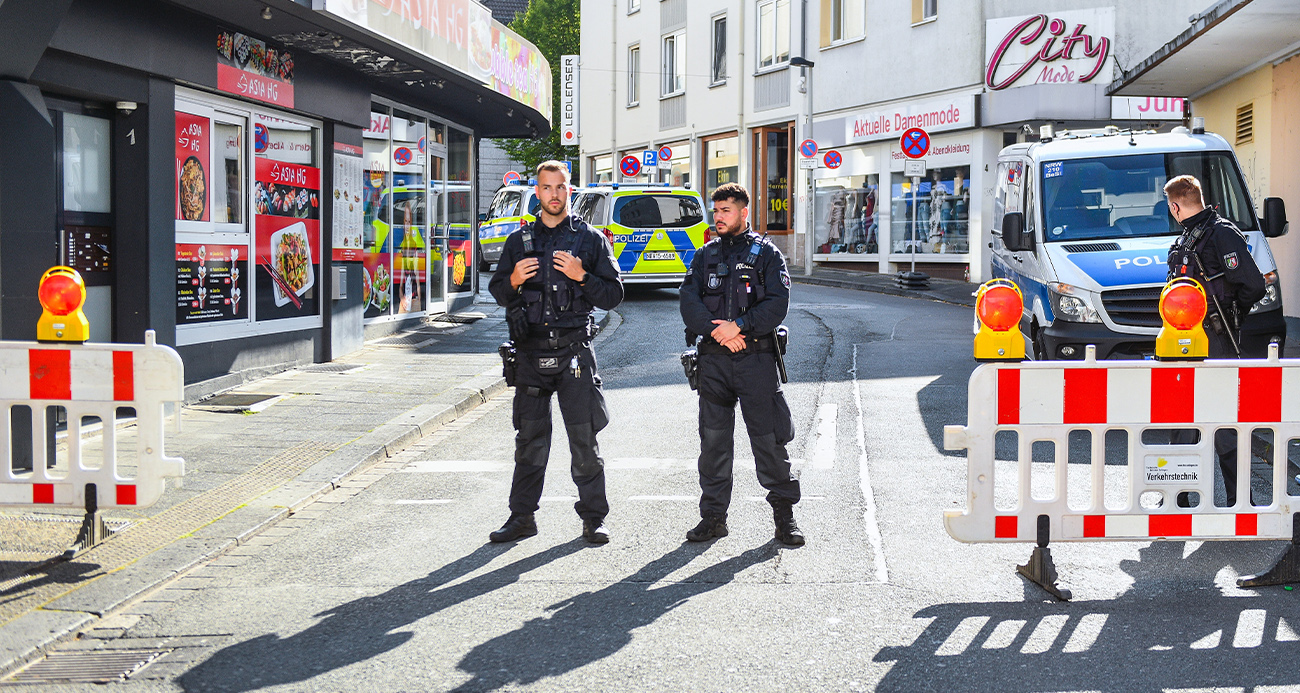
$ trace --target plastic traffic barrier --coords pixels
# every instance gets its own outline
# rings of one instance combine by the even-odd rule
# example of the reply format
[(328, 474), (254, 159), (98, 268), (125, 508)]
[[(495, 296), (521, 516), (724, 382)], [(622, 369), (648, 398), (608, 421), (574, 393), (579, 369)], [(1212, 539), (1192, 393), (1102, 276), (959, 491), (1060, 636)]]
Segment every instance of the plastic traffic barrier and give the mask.
[[(1271, 345), (1269, 359), (1190, 362), (1095, 361), (1095, 348), (1089, 346), (1084, 361), (981, 364), (969, 380), (967, 425), (944, 427), (945, 449), (967, 451), (967, 508), (945, 511), (944, 524), (950, 536), (964, 542), (1038, 542), (1030, 562), (1019, 571), (1063, 600), (1070, 592), (1058, 587), (1047, 543), (1079, 541), (1295, 539), (1300, 497), (1287, 494), (1286, 442), (1300, 437), (1300, 359), (1279, 360), (1277, 345)], [(1236, 430), (1239, 492), (1234, 507), (1214, 507), (1215, 431), (1222, 429)], [(1263, 506), (1252, 505), (1249, 485), (1253, 431), (1271, 430), (1276, 459), (1272, 471), (1272, 495)], [(1048, 440), (1054, 447), (1049, 493), (1031, 494), (1034, 443)], [(1013, 465), (1015, 478), (999, 481), (995, 457), (996, 437), (1003, 431), (1015, 432), (1017, 443)], [(1106, 435), (1121, 430), (1127, 437), (1127, 467), (1106, 464)], [(1068, 465), (1072, 431), (1085, 431), (1091, 441), (1088, 465)], [(1300, 572), (1276, 569), (1267, 575), (1241, 579), (1243, 586), (1300, 581)], [(1124, 473), (1126, 494), (1117, 505), (1106, 503), (1106, 476)], [(1171, 431), (1198, 431), (1195, 444), (1174, 444)], [(1196, 508), (1178, 507), (1177, 498), (1183, 492), (1200, 494)], [(1003, 497), (1003, 509), (995, 504), (995, 487), (1015, 497)], [(1070, 474), (1070, 467), (1086, 467), (1086, 474)], [(1300, 551), (1293, 542), (1292, 551), (1300, 559)], [(1067, 501), (1086, 497), (1086, 504)]]

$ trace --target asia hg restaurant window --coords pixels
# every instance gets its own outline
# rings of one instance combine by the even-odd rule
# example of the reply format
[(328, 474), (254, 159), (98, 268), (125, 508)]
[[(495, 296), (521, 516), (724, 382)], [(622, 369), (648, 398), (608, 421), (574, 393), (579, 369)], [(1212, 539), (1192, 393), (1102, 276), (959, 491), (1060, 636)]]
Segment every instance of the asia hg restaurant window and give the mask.
[[(897, 172), (892, 174), (891, 199), (891, 253), (911, 253), (914, 245), (916, 253), (949, 254), (965, 254), (970, 252), (969, 219), (970, 192), (969, 185), (970, 166), (930, 168), (913, 197), (912, 180)], [(916, 220), (912, 214), (915, 205)]]
[(175, 231), (178, 344), (202, 343), (257, 334), (319, 327), (321, 306), (317, 288), (321, 269), (319, 125), (227, 99), (178, 92), (175, 116)]

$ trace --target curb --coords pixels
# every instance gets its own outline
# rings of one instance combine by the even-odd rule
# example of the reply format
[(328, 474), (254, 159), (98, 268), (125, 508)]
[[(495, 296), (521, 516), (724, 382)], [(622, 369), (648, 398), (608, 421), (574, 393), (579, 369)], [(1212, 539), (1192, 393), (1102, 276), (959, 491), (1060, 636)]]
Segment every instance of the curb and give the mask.
[[(74, 637), (125, 604), (178, 578), (196, 566), (219, 557), (250, 540), (368, 468), (394, 456), (417, 441), (508, 389), (498, 366), (494, 366), (347, 443), (303, 471), (288, 482), (231, 511), (188, 538), (180, 538), (127, 568), (104, 576), (0, 627), (0, 676), (6, 675)], [(622, 317), (609, 310), (597, 321), (600, 339), (614, 316), (616, 328)], [(22, 638), (23, 630), (41, 633), (30, 640)], [(149, 575), (140, 576), (138, 569), (144, 569)], [(19, 623), (31, 625), (13, 629)]]
[(904, 289), (883, 284), (870, 284), (845, 280), (813, 276), (792, 275), (791, 280), (797, 283), (872, 292), (877, 293), (911, 298), (926, 299), (956, 305), (974, 307), (974, 296), (959, 298), (933, 292)]

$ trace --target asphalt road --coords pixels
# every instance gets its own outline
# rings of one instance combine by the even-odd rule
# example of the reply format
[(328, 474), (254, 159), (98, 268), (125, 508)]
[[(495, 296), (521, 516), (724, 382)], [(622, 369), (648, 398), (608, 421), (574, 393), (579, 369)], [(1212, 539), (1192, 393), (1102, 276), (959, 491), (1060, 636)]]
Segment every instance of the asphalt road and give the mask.
[[(965, 422), (971, 315), (966, 307), (800, 284), (787, 322), (793, 333), (786, 390), (798, 432), (792, 445), (806, 498), (795, 510), (809, 543), (795, 550), (777, 546), (740, 421), (730, 537), (701, 545), (683, 541), (698, 517), (696, 404), (680, 370), (681, 331), (674, 290), (632, 291), (596, 347), (613, 422), (599, 437), (607, 465), (612, 543), (596, 548), (581, 541), (562, 425), (556, 428), (537, 536), (509, 545), (489, 545), (486, 535), (506, 519), (512, 452), (509, 397), (495, 399), (249, 545), (203, 569), (146, 615), (123, 622), (122, 643), (180, 642), (193, 645), (149, 668), (162, 679), (118, 684), (126, 690), (270, 691), (661, 691), (1256, 690), (1289, 690), (1300, 682), (1292, 657), (1300, 651), (1300, 594), (1278, 589), (1238, 590), (1234, 577), (1269, 567), (1282, 546), (1275, 542), (1055, 544), (1057, 566), (1076, 598), (1059, 604), (1015, 574), (1030, 545), (959, 545), (943, 531), (942, 510), (960, 507), (965, 489), (966, 458), (943, 450), (942, 426)], [(499, 335), (485, 332), (464, 343), (490, 349)]]

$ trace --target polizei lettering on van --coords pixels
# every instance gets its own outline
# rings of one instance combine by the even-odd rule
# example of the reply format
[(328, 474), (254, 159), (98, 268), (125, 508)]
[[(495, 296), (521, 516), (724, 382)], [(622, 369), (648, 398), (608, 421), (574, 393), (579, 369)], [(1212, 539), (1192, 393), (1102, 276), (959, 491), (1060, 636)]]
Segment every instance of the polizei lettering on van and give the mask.
[(1158, 255), (1143, 255), (1131, 258), (1117, 258), (1114, 260), (1115, 268), (1118, 270), (1127, 265), (1134, 265), (1140, 267), (1144, 267), (1152, 265), (1166, 266), (1167, 259)]

